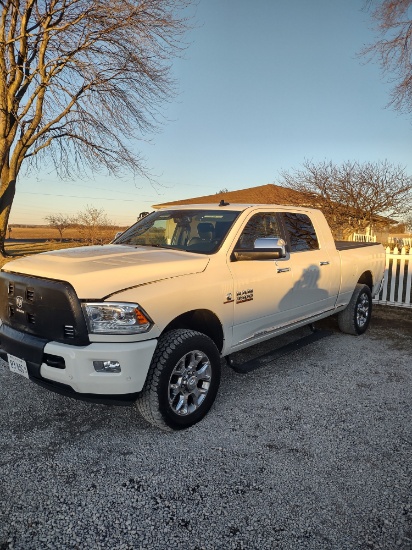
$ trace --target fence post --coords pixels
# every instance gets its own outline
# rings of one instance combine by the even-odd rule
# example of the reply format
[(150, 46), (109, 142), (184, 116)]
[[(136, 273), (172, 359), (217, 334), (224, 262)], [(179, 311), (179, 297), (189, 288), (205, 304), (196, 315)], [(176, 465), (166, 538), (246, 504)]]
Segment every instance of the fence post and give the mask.
[(396, 245), (392, 253), (389, 246), (386, 249), (386, 262), (383, 287), (379, 295), (374, 298), (374, 302), (386, 305), (412, 308), (411, 292), (412, 286), (412, 254), (410, 249), (408, 254), (404, 245), (400, 251)]

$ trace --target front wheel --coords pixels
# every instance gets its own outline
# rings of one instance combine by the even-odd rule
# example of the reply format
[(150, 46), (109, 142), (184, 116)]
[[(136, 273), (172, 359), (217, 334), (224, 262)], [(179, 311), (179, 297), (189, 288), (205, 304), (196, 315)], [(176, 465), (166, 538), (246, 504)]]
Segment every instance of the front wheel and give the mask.
[(357, 284), (351, 299), (348, 305), (338, 316), (338, 321), (339, 327), (342, 332), (354, 335), (359, 335), (364, 333), (367, 329), (370, 322), (372, 310), (372, 297), (371, 292), (368, 286), (361, 284)]
[(177, 430), (187, 428), (196, 423), (204, 417), (214, 402), (220, 382), (220, 358), (219, 353), (213, 341), (203, 334), (192, 330), (177, 329), (164, 334), (159, 341), (151, 363), (141, 397), (137, 400), (137, 407), (142, 416), (152, 424), (165, 430), (173, 429)]

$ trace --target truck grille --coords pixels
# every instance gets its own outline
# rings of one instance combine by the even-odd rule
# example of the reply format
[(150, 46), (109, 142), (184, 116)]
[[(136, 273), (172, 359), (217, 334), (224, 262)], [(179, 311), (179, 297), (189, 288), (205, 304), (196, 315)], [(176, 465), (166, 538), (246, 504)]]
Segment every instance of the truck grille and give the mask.
[(66, 325), (65, 325), (64, 329), (64, 333), (66, 338), (71, 339), (75, 338), (75, 330), (74, 326)]
[(35, 315), (32, 313), (28, 313), (27, 315), (27, 319), (29, 324), (35, 324), (36, 320), (35, 322)]
[(26, 298), (28, 302), (34, 302), (34, 289), (28, 288), (26, 291)]
[(76, 345), (89, 345), (88, 331), (79, 300), (72, 286), (68, 282), (45, 279), (5, 272), (0, 272), (0, 317), (3, 323), (18, 331), (49, 340)]

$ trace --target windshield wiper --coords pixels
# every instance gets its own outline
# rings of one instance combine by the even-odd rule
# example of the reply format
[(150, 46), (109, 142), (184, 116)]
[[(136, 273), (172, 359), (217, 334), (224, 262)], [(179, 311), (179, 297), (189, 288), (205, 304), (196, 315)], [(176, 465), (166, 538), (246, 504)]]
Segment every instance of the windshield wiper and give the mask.
[(170, 249), (170, 246), (157, 244), (149, 243), (138, 243), (140, 244), (135, 244), (132, 246), (139, 247), (152, 247), (159, 248)]

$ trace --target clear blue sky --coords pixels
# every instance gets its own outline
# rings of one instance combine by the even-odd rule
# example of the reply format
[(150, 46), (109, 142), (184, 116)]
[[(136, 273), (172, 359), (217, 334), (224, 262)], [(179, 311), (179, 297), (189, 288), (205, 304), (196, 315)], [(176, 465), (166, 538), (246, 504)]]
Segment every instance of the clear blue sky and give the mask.
[(165, 121), (160, 132), (136, 144), (157, 182), (154, 186), (143, 178), (134, 180), (126, 175), (122, 180), (92, 174), (87, 180), (60, 182), (52, 172), (42, 171), (36, 175), (20, 177), (10, 223), (44, 223), (44, 216), (54, 212), (74, 214), (89, 204), (103, 209), (116, 224), (128, 225), (134, 222), (139, 212), (150, 210), (153, 204), (214, 193), (223, 188), (233, 190), (278, 182), (280, 171), (299, 167), (305, 158), (315, 161), (330, 160), (338, 163), (345, 160), (374, 161), (387, 159), (393, 163), (403, 165), (412, 176), (412, 115), (403, 115), (387, 107), (391, 87), (381, 75), (379, 66), (356, 56), (363, 46), (373, 41), (370, 14), (362, 9), (365, 0), (292, 0), (285, 2), (270, 0), (199, 0), (196, 12), (196, 26), (187, 36), (189, 45), (184, 58), (174, 61), (173, 70), (180, 94), (164, 109)]

